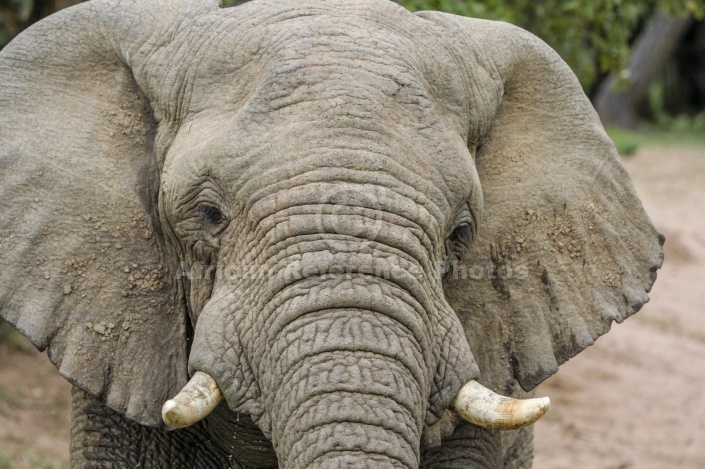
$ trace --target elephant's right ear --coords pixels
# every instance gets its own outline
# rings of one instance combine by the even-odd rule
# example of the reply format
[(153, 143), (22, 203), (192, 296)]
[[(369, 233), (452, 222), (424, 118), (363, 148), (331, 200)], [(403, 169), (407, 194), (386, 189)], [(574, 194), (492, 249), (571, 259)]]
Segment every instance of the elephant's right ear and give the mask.
[(475, 161), (484, 196), (484, 215), (477, 238), (457, 270), (448, 274), (444, 284), (448, 301), (461, 318), (485, 384), (505, 393), (512, 391), (515, 380), (528, 392), (557, 370), (558, 366), (594, 342), (596, 338), (608, 331), (613, 321), (620, 322), (644, 305), (663, 258), (663, 237), (654, 229), (613, 146), (573, 72), (552, 49), (532, 34), (508, 24), (428, 12), (420, 14), (435, 24), (458, 59), (458, 74), (464, 78), (467, 90), (462, 105), (476, 116), (468, 122), (477, 125), (477, 115), (490, 115), (479, 131), (470, 130), (471, 148), (479, 144)]
[(71, 383), (102, 399), (108, 406), (143, 424), (161, 425), (160, 406), (187, 382), (187, 321), (172, 269), (164, 256), (161, 234), (153, 221), (158, 176), (153, 148), (156, 123), (148, 100), (134, 79), (136, 66), (142, 74), (150, 67), (147, 56), (158, 48), (168, 29), (191, 8), (217, 8), (217, 2), (141, 1), (91, 1), (63, 11), (31, 27), (0, 52), (0, 280), (0, 313), (41, 349), (48, 348), (49, 357)]

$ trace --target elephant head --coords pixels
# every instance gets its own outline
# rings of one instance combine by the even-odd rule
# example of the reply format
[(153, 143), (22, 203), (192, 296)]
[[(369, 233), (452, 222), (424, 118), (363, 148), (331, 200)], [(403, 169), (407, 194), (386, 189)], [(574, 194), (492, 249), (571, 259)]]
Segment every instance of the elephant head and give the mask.
[[(257, 1), (225, 10), (214, 0), (95, 0), (58, 13), (26, 31), (0, 53), (0, 313), (48, 354), (64, 377), (117, 413), (146, 426), (160, 427), (162, 403), (169, 423), (188, 425), (207, 414), (225, 397), (212, 419), (249, 418), (270, 441), (281, 468), (441, 466), (461, 453), (444, 456), (448, 440), (471, 448), (475, 438), (497, 441), (497, 434), (447, 417), (453, 406), (487, 428), (500, 424), (455, 396), (477, 389), (476, 380), (499, 394), (524, 396), (565, 362), (644, 304), (662, 258), (662, 238), (653, 228), (611, 143), (572, 72), (550, 48), (525, 31), (508, 25), (431, 12), (412, 14), (390, 1)], [(544, 407), (544, 402), (508, 403), (483, 388), (494, 409)], [(516, 424), (530, 422), (541, 412), (530, 409)], [(250, 467), (265, 467), (264, 459), (240, 462)]]

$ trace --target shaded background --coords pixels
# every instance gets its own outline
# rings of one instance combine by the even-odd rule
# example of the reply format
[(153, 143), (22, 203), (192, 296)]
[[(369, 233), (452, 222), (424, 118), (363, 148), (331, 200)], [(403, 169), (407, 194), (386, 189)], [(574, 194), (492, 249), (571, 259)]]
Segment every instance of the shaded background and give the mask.
[[(551, 396), (554, 406), (536, 426), (536, 468), (705, 468), (705, 318), (705, 189), (705, 2), (698, 0), (404, 0), (398, 1), (411, 10), (441, 10), (457, 14), (510, 22), (533, 32), (555, 48), (575, 71), (623, 158), (645, 206), (658, 229), (666, 235), (666, 261), (651, 296), (652, 302), (633, 318), (616, 327), (593, 346), (560, 368), (560, 372), (539, 387), (539, 394)], [(70, 387), (59, 375), (43, 353), (38, 352), (6, 323), (0, 325), (0, 468), (68, 468), (68, 442), (70, 419)], [(32, 23), (81, 0), (0, 0), (0, 48)], [(243, 1), (224, 0), (226, 6), (235, 6)]]

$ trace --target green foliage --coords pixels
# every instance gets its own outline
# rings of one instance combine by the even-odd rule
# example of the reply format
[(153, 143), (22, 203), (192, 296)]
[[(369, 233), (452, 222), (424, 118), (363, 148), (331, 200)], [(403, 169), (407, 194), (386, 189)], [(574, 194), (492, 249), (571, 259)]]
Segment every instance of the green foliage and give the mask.
[(654, 123), (657, 127), (671, 132), (682, 133), (697, 132), (701, 133), (705, 132), (705, 111), (694, 115), (684, 114), (673, 116), (666, 112), (664, 102), (664, 86), (662, 82), (657, 82), (650, 87), (648, 99)]
[(0, 452), (0, 469), (12, 469), (12, 458), (9, 456), (5, 454)]
[(651, 115), (649, 123), (644, 122), (641, 130), (637, 132), (612, 126), (606, 129), (621, 156), (628, 156), (636, 152), (637, 148), (650, 147), (662, 148), (683, 147), (705, 147), (705, 112), (694, 114), (682, 114), (674, 116), (666, 112), (664, 104), (664, 85), (663, 81), (658, 81), (649, 88), (648, 103)]
[(633, 156), (640, 148), (705, 148), (705, 133), (702, 129), (705, 124), (705, 114), (691, 118), (680, 116), (672, 119), (680, 123), (672, 125), (647, 124), (638, 132), (612, 126), (606, 128), (608, 134), (620, 154), (624, 157)]
[(634, 154), (643, 143), (643, 136), (635, 132), (617, 127), (609, 127), (607, 130), (609, 136), (613, 142), (619, 154), (623, 156), (630, 156)]
[(23, 30), (39, 20), (62, 9), (79, 3), (86, 0), (0, 0), (0, 50), (5, 45)]
[(231, 7), (239, 5), (248, 1), (249, 0), (221, 0), (221, 5), (224, 7)]
[[(705, 0), (479, 0), (395, 0), (412, 11), (425, 10), (438, 10), (465, 16), (504, 21), (523, 27), (540, 37), (557, 50), (577, 74), (584, 88), (588, 91), (599, 75), (603, 72), (624, 70), (629, 58), (629, 43), (637, 27), (659, 6), (674, 15), (691, 14), (701, 19), (705, 16)], [(58, 0), (0, 0), (0, 11), (4, 16), (13, 14), (12, 23), (21, 23), (21, 28), (28, 26), (31, 21), (32, 12), (40, 11), (49, 13), (57, 9)], [(0, 22), (0, 48), (15, 35), (8, 32), (8, 22)], [(223, 7), (232, 7), (246, 2), (248, 0), (222, 0)]]
[[(23, 335), (18, 332), (11, 324), (3, 320), (0, 320), (0, 361), (2, 360), (3, 356), (9, 353), (19, 352), (23, 352), (27, 353), (32, 352), (34, 348)], [(1, 387), (0, 390), (0, 401), (2, 401), (3, 395)]]
[(647, 18), (657, 7), (661, 7), (671, 14), (678, 15), (692, 14), (701, 18), (705, 13), (705, 4), (701, 0), (486, 0), (399, 0), (401, 4), (413, 11), (424, 10), (438, 10), (460, 15), (508, 22), (526, 29), (540, 37), (555, 49), (578, 75), (584, 89), (589, 90), (600, 74), (609, 71), (620, 71), (626, 67), (629, 57), (630, 40), (639, 24)]

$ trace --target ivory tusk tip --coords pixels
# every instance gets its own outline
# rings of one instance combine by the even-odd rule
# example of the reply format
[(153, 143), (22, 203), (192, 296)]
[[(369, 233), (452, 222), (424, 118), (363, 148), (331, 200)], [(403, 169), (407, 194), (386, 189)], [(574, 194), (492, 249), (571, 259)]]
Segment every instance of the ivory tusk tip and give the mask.
[(547, 397), (522, 400), (509, 398), (495, 393), (474, 381), (469, 381), (461, 390), (453, 406), (461, 418), (481, 427), (507, 430), (521, 428), (533, 424), (547, 412), (550, 406), (550, 399)]
[[(526, 425), (530, 425), (535, 422), (546, 414), (551, 407), (551, 400), (547, 397), (539, 397), (532, 399), (528, 399), (527, 402), (529, 409), (527, 413), (526, 421), (527, 421)], [(533, 412), (531, 412), (531, 407), (534, 406)]]
[(550, 398), (548, 397), (542, 397), (544, 398), (540, 398), (541, 402), (541, 406), (543, 407), (543, 412), (542, 410), (541, 416), (547, 412), (550, 407)]
[(223, 399), (222, 393), (219, 390), (215, 381), (211, 377), (204, 373), (200, 372), (196, 372), (192, 378), (177, 396), (165, 402), (162, 408), (162, 418), (165, 423), (171, 427), (176, 428), (183, 428), (192, 425), (207, 416)]
[(183, 411), (178, 403), (173, 400), (169, 400), (165, 402), (162, 408), (162, 412), (161, 413), (163, 421), (169, 426), (173, 428), (183, 428), (189, 425), (187, 422), (184, 422), (183, 415)]
[(179, 404), (172, 399), (167, 400), (162, 407), (162, 420), (168, 425), (173, 428), (182, 428), (188, 425), (181, 425), (182, 421), (181, 416), (183, 412), (179, 412)]

